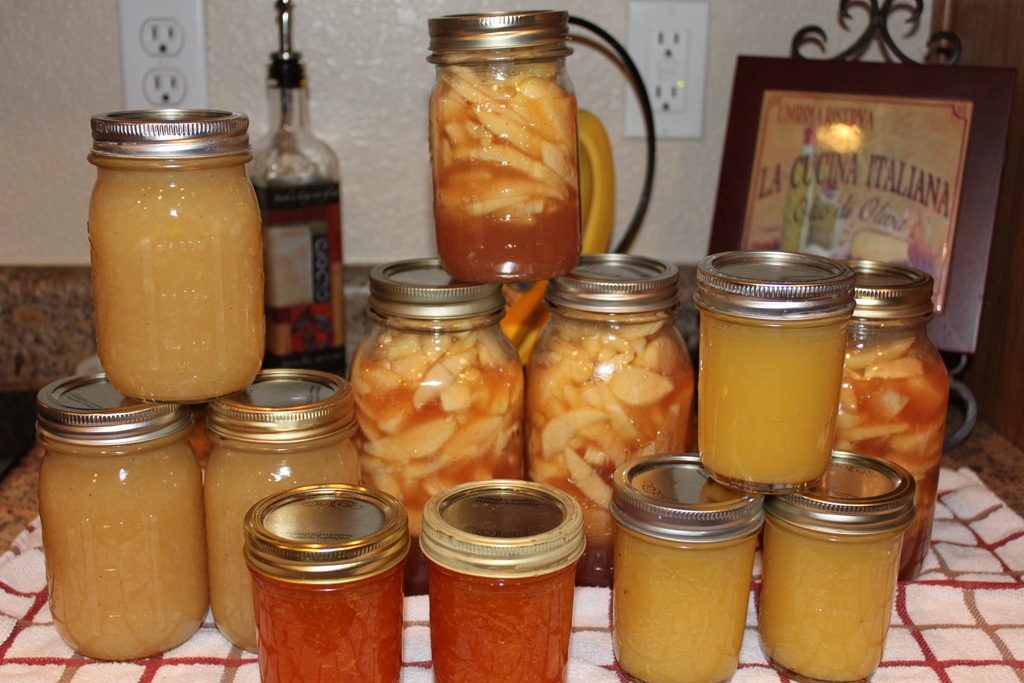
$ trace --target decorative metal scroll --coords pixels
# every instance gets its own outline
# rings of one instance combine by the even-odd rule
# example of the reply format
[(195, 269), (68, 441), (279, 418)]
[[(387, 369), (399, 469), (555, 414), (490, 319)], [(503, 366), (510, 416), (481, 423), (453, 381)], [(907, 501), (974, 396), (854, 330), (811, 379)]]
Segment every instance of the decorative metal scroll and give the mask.
[[(885, 61), (889, 62), (918, 63), (901, 50), (889, 29), (890, 17), (900, 13), (910, 13), (906, 21), (910, 28), (905, 35), (909, 35), (917, 30), (924, 7), (924, 0), (884, 0), (880, 6), (879, 0), (840, 0), (839, 21), (844, 30), (849, 30), (846, 22), (852, 18), (851, 9), (856, 8), (869, 12), (869, 23), (861, 36), (845, 50), (829, 59), (836, 61), (857, 61), (873, 43), (878, 42)], [(927, 53), (922, 63), (932, 63), (944, 65), (955, 65), (960, 57), (961, 45), (959, 38), (952, 32), (940, 31), (932, 34), (927, 43)], [(828, 40), (825, 30), (816, 25), (809, 25), (799, 30), (792, 39), (791, 54), (792, 58), (811, 59), (800, 52), (806, 44), (814, 44), (824, 54)]]

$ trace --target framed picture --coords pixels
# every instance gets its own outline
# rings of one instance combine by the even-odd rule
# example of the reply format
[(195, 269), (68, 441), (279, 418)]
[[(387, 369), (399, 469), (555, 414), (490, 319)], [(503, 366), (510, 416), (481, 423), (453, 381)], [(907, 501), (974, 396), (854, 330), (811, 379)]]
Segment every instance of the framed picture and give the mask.
[(975, 349), (1015, 78), (1014, 69), (741, 57), (737, 65), (709, 251), (788, 249), (838, 258), (883, 260), (917, 268), (933, 275), (936, 316), (928, 331), (941, 351), (972, 354)]

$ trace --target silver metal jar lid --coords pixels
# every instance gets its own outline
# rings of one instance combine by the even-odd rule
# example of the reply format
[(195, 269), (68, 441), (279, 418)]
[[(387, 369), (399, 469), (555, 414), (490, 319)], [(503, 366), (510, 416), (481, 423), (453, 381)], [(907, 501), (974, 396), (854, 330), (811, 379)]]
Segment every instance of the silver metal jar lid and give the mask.
[(375, 266), (370, 273), (369, 309), (381, 315), (422, 320), (440, 320), (465, 318), (499, 313), (504, 310), (505, 301), (500, 284), (474, 284), (453, 280), (443, 269), (439, 259), (413, 259)]
[(191, 409), (186, 406), (176, 404), (144, 402), (124, 396), (115, 390), (103, 372), (72, 376), (54, 381), (42, 388), (37, 395), (37, 429), (41, 435), (68, 443), (83, 445), (126, 445), (153, 440), (190, 428), (193, 421)]
[(550, 279), (545, 290), (545, 300), (548, 304), (593, 312), (629, 314), (674, 309), (679, 303), (679, 273), (675, 265), (651, 258), (633, 255), (608, 253), (581, 256), (572, 273)]
[(550, 485), (516, 480), (491, 480), (454, 486), (433, 496), (424, 506), (420, 547), (426, 557), (439, 565), (464, 574), (489, 577), (521, 578), (545, 574), (568, 566), (577, 561), (585, 549), (583, 509), (573, 497)]
[(799, 493), (771, 497), (765, 502), (767, 514), (805, 529), (844, 535), (860, 535), (901, 530), (911, 523), (914, 515), (915, 482), (911, 473), (901, 466), (878, 458), (842, 451), (835, 451), (824, 476), (819, 482)]
[(377, 575), (397, 565), (407, 556), (409, 544), (407, 512), (399, 501), (386, 493), (352, 485), (325, 484), (297, 487), (268, 496), (251, 507), (244, 519), (245, 542), (244, 553), (247, 564), (253, 571), (284, 581), (308, 584), (342, 583)]
[(750, 536), (760, 530), (765, 515), (762, 496), (735, 491), (719, 484), (709, 477), (697, 454), (682, 454), (661, 456), (624, 463), (614, 472), (611, 516), (622, 526), (647, 536), (674, 542), (717, 542)]
[(707, 256), (698, 263), (697, 288), (693, 298), (697, 306), (715, 312), (743, 317), (770, 320), (805, 320), (850, 314), (854, 304), (854, 274), (852, 269), (840, 261), (808, 254), (785, 252), (733, 251)]
[(543, 50), (554, 57), (571, 54), (572, 50), (565, 44), (569, 38), (568, 11), (521, 11), (448, 15), (427, 20), (431, 54), (427, 61), (443, 61), (444, 54), (530, 48)]
[(917, 269), (880, 261), (861, 260), (846, 262), (856, 273), (854, 318), (869, 320), (902, 320), (918, 318), (930, 319), (934, 312), (932, 297), (934, 282), (930, 275)]
[(119, 158), (179, 159), (215, 157), (251, 153), (247, 131), (249, 122), (246, 114), (216, 110), (161, 109), (124, 111), (93, 116), (91, 120), (93, 143), (90, 159)]
[(356, 425), (354, 401), (350, 385), (342, 377), (326, 372), (302, 369), (264, 369), (259, 372), (249, 387), (239, 392), (211, 401), (207, 407), (207, 427), (212, 433), (230, 438), (261, 443), (292, 443), (340, 433), (354, 433)]

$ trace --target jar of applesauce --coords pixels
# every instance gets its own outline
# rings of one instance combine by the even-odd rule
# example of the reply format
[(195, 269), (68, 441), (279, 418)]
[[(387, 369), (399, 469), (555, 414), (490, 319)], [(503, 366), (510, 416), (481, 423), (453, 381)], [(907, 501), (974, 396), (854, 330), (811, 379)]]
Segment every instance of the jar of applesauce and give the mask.
[(264, 347), (263, 281), (260, 213), (253, 188), (244, 170), (250, 157), (246, 115), (212, 110), (156, 110), (113, 113), (92, 117), (93, 145), (89, 159), (98, 169), (89, 209), (89, 231), (98, 355), (111, 383), (122, 394), (138, 399), (182, 403), (204, 401), (245, 388), (261, 366)]
[(837, 410), (849, 322), (854, 304), (854, 273), (847, 265), (829, 258), (790, 252), (725, 252), (706, 257), (698, 264), (695, 303), (700, 315), (697, 428), (698, 449), (704, 466), (715, 480), (733, 488), (770, 494), (799, 491), (822, 477), (828, 465), (835, 436)]
[(614, 653), (621, 669), (632, 679), (649, 683), (703, 683), (727, 681), (737, 668), (744, 631), (758, 534), (764, 518), (762, 497), (726, 488), (710, 479), (696, 454), (660, 456), (626, 463), (615, 472), (611, 513), (616, 523), (612, 629)]
[(549, 485), (513, 480), (496, 480), (458, 485), (433, 496), (424, 507), (421, 547), (429, 563), (429, 588), (430, 632), (434, 679), (438, 683), (523, 683), (563, 683), (566, 679), (574, 597), (574, 569), (585, 547), (582, 509), (572, 497)]
[(334, 483), (360, 484), (358, 456), (351, 438), (355, 430), (354, 402), (348, 382), (330, 373), (312, 370), (264, 369), (246, 390), (213, 401), (207, 405), (207, 433), (212, 445), (205, 473), (205, 500), (211, 606), (216, 625), (224, 635), (242, 650), (256, 651), (257, 638), (252, 599), (252, 582), (243, 557), (244, 536), (242, 523), (249, 507), (272, 493), (302, 485)]
[(879, 457), (900, 464), (914, 475), (916, 486), (916, 515), (904, 537), (899, 579), (912, 580), (919, 572), (930, 543), (949, 396), (949, 377), (944, 361), (928, 335), (927, 326), (933, 315), (933, 277), (916, 269), (875, 261), (853, 261), (848, 264), (854, 269), (856, 304), (850, 324), (834, 448)]
[(914, 478), (905, 468), (874, 457), (836, 451), (822, 480), (804, 492), (767, 498), (763, 543), (762, 574), (758, 622), (761, 646), (770, 664), (781, 673), (796, 680), (825, 683), (867, 681), (881, 661), (892, 614), (903, 533), (914, 516)]
[(443, 267), (455, 278), (470, 282), (538, 281), (569, 272), (575, 265), (581, 249), (577, 119), (577, 100), (564, 63), (570, 53), (567, 11), (522, 11), (445, 16), (429, 19), (430, 61), (436, 65), (436, 78), (429, 105), (429, 134), (434, 190), (434, 212), (437, 247)]
[(435, 259), (417, 259), (381, 265), (371, 270), (368, 309), (371, 327), (354, 352), (350, 373), (358, 424), (354, 439), (359, 455), (364, 485), (388, 492), (401, 500), (408, 511), (412, 548), (406, 571), (406, 590), (410, 595), (427, 593), (427, 568), (418, 547), (422, 507), (430, 496), (458, 483), (496, 478), (523, 478), (523, 368), (517, 352), (499, 328), (505, 305), (500, 285), (455, 282)]
[(334, 484), (297, 487), (270, 495), (254, 505), (244, 517), (244, 557), (252, 575), (254, 608), (257, 622), (259, 671), (261, 683), (350, 681), (399, 682), (401, 674), (403, 613), (402, 569), (409, 547), (406, 514), (399, 501), (385, 493), (358, 486)]
[(584, 255), (573, 273), (548, 281), (544, 300), (552, 315), (539, 335), (526, 369), (526, 456), (529, 479), (558, 487), (574, 496), (583, 506), (586, 519), (587, 550), (578, 567), (577, 581), (580, 585), (611, 586), (613, 523), (608, 508), (612, 493), (612, 478), (616, 469), (626, 461), (655, 454), (687, 452), (691, 447), (695, 377), (690, 356), (676, 322), (679, 300), (678, 270), (674, 265), (646, 257), (618, 254)]
[(199, 628), (209, 607), (201, 471), (188, 438), (193, 423), (192, 412), (185, 406), (137, 402), (118, 393), (101, 373), (59, 379), (43, 388), (38, 395), (37, 441), (45, 449), (39, 477), (39, 504), (50, 610), (57, 630), (65, 642), (82, 656), (103, 660), (131, 660), (158, 655), (183, 643)]

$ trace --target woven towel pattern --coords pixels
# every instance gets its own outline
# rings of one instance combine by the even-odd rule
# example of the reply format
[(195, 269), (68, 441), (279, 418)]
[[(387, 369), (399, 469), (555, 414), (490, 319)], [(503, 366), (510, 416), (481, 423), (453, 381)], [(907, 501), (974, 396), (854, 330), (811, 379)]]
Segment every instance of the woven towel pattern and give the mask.
[[(884, 661), (872, 680), (876, 683), (1024, 683), (1024, 520), (987, 489), (971, 470), (942, 469), (932, 544), (919, 580), (899, 584)], [(0, 560), (0, 682), (29, 681), (36, 683), (259, 683), (258, 667), (255, 656), (238, 650), (219, 634), (209, 615), (199, 631), (185, 644), (159, 657), (128, 663), (102, 663), (78, 656), (57, 636), (48, 607), (39, 519), (27, 527)], [(615, 664), (611, 646), (610, 591), (597, 588), (577, 588), (570, 651), (569, 683), (620, 683), (626, 680)], [(406, 600), (402, 683), (428, 683), (432, 681), (427, 597), (418, 596)], [(756, 629), (759, 564), (756, 564), (740, 664), (732, 683), (788, 681), (770, 669), (759, 648)]]

